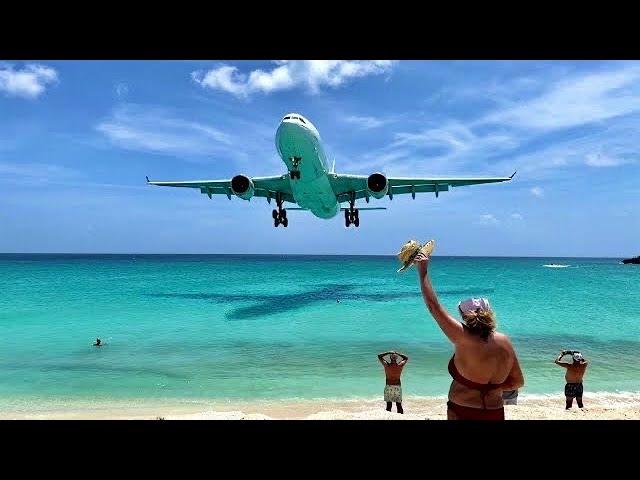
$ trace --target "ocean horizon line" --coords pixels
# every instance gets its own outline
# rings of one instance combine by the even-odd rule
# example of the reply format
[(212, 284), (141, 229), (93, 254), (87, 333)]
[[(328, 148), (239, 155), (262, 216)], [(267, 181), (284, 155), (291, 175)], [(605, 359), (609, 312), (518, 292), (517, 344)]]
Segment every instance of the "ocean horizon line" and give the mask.
[[(395, 258), (398, 254), (316, 254), (294, 253), (155, 253), (133, 252), (124, 253), (120, 252), (116, 253), (106, 252), (0, 252), (0, 257), (17, 256), (116, 256), (187, 256), (193, 257), (197, 256), (262, 257), (338, 257), (342, 258), (347, 257), (374, 257)], [(481, 259), (492, 258), (507, 258), (520, 259), (524, 258), (539, 259), (617, 259), (632, 258), (623, 255), (615, 256), (569, 256), (547, 255), (435, 255), (434, 253), (433, 258), (477, 258)]]

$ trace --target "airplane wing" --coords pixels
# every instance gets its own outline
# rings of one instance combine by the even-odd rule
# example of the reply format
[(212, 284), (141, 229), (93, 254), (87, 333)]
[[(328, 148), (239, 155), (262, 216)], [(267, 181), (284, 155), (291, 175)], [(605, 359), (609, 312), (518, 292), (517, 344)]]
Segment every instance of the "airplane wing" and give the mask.
[[(510, 181), (516, 172), (509, 177), (461, 178), (401, 178), (387, 177), (388, 185), (387, 195), (391, 198), (395, 195), (407, 194), (410, 193), (415, 197), (415, 193), (428, 192), (434, 192), (437, 198), (439, 192), (448, 191), (450, 187), (454, 187)], [(351, 175), (333, 174), (329, 176), (334, 191), (340, 202), (347, 202), (351, 198), (355, 199), (366, 198), (368, 203), (370, 194), (367, 185), (368, 175)]]
[[(251, 178), (254, 185), (254, 196), (267, 198), (268, 200), (275, 199), (278, 193), (282, 195), (282, 199), (287, 202), (295, 203), (290, 186), (289, 175), (280, 175), (282, 176), (260, 177), (255, 177)], [(234, 194), (231, 188), (231, 179), (227, 180), (206, 180), (184, 181), (149, 181), (147, 176), (147, 183), (151, 185), (174, 187), (192, 188), (199, 189), (201, 193), (210, 196), (220, 194), (225, 195), (230, 199)]]

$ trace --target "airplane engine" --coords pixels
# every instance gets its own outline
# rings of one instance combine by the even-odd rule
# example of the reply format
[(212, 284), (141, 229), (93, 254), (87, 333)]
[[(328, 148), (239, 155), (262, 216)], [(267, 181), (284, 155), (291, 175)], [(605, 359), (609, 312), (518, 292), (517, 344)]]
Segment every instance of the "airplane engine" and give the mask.
[(386, 177), (381, 173), (373, 173), (368, 177), (367, 182), (367, 186), (369, 194), (375, 198), (379, 199), (383, 197), (387, 194), (388, 188), (388, 182)]
[(253, 196), (254, 192), (254, 185), (251, 179), (244, 175), (237, 175), (232, 178), (231, 183), (231, 188), (234, 194), (240, 198), (245, 200), (249, 200)]

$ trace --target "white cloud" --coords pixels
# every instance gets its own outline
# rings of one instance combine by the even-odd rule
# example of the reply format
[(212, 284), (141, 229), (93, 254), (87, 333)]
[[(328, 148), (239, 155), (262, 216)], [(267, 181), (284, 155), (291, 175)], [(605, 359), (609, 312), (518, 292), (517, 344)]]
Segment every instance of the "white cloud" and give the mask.
[(459, 77), (457, 83), (448, 83), (426, 99), (426, 104), (466, 104), (470, 102), (490, 102), (497, 107), (511, 107), (515, 103), (540, 92), (541, 86), (545, 83), (542, 78), (528, 76), (515, 78), (509, 75), (501, 75), (485, 81), (469, 83), (467, 77)]
[(640, 67), (636, 65), (626, 65), (626, 66), (595, 73), (575, 75), (555, 83), (544, 93), (528, 100), (518, 101), (517, 104), (489, 114), (479, 123), (500, 123), (524, 128), (545, 129), (553, 129), (573, 127), (632, 113), (640, 110)]
[(313, 93), (318, 93), (323, 86), (336, 87), (342, 85), (351, 79), (390, 72), (394, 61), (355, 61), (333, 60), (306, 60), (304, 61), (273, 61), (276, 67), (267, 71), (259, 69), (251, 71), (248, 75), (242, 72), (235, 66), (223, 65), (208, 71), (198, 71), (192, 72), (191, 76), (194, 81), (203, 87), (224, 91), (240, 97), (247, 97), (255, 92), (270, 93), (276, 91), (290, 89), (301, 86), (305, 86)]
[[(381, 149), (364, 153), (360, 158), (370, 158), (369, 165), (387, 171), (399, 169), (398, 162), (420, 174), (458, 174), (462, 175), (507, 174), (516, 169), (530, 180), (543, 178), (559, 168), (580, 167), (609, 168), (638, 162), (638, 151), (635, 139), (640, 117), (640, 64), (619, 64), (614, 67), (589, 73), (554, 72), (553, 78), (545, 89), (543, 79), (527, 77), (524, 82), (510, 81), (517, 86), (499, 92), (503, 101), (495, 103), (502, 106), (467, 122), (443, 119), (431, 119), (432, 126), (421, 130), (397, 132), (392, 142)], [(563, 136), (547, 137), (550, 132), (556, 129), (583, 126), (582, 130)], [(600, 125), (586, 125), (600, 120)], [(385, 158), (395, 161), (384, 163)], [(559, 81), (558, 73), (564, 75)]]
[[(213, 125), (188, 119), (175, 110), (154, 106), (127, 103), (116, 107), (110, 115), (95, 126), (96, 130), (114, 146), (128, 150), (170, 155), (185, 161), (200, 163), (233, 161), (239, 170), (247, 171), (253, 175), (271, 175), (281, 173), (284, 167), (275, 149), (273, 119), (257, 116), (255, 112), (244, 109), (238, 115), (230, 114), (224, 116), (225, 131)], [(97, 142), (93, 141), (92, 146), (105, 147), (105, 141)], [(230, 132), (243, 132), (240, 137)]]
[(118, 98), (122, 98), (126, 97), (129, 91), (128, 85), (126, 83), (122, 82), (117, 84), (114, 88), (115, 93)]
[(362, 129), (370, 129), (377, 128), (388, 123), (390, 121), (374, 117), (368, 116), (362, 116), (352, 115), (347, 117), (341, 118), (347, 123), (353, 124)]
[(468, 126), (457, 122), (449, 122), (436, 128), (427, 129), (416, 133), (410, 133), (402, 132), (395, 135), (396, 140), (391, 145), (392, 147), (401, 146), (407, 146), (427, 148), (438, 148), (444, 150), (443, 156), (456, 157), (473, 152), (475, 157), (482, 152), (489, 153), (514, 148), (519, 144), (513, 136), (500, 132), (495, 132), (482, 135), (475, 134)]
[[(491, 84), (462, 91), (462, 98), (477, 96), (487, 88), (494, 93), (495, 104), (500, 107), (465, 123), (443, 119), (436, 126), (418, 131), (396, 133), (394, 141), (378, 153), (388, 153), (401, 147), (404, 157), (400, 159), (404, 163), (410, 162), (413, 169), (420, 172), (427, 164), (432, 172), (471, 174), (490, 172), (499, 174), (516, 169), (530, 179), (543, 177), (553, 170), (564, 167), (588, 166), (593, 167), (610, 167), (637, 162), (638, 151), (634, 141), (639, 119), (633, 112), (640, 112), (640, 65), (628, 63), (589, 73), (572, 73), (563, 68), (552, 72), (553, 81), (546, 81), (538, 76), (507, 81), (508, 88)], [(600, 125), (585, 128), (580, 134), (546, 140), (545, 134), (557, 129), (587, 125), (597, 121), (606, 121), (604, 128)], [(455, 91), (450, 94), (454, 96), (461, 92)]]
[[(401, 168), (407, 165), (405, 159), (411, 158), (411, 151), (408, 149), (395, 149), (385, 151), (367, 152), (360, 156), (345, 156), (343, 161), (338, 166), (339, 171), (354, 173), (370, 173), (374, 170), (389, 173), (392, 167), (398, 167), (398, 163), (402, 163)], [(393, 171), (395, 175), (399, 175), (398, 169), (396, 168)]]
[(544, 193), (542, 188), (540, 187), (533, 187), (530, 189), (530, 193), (537, 197), (543, 197)]
[(559, 139), (553, 138), (545, 142), (543, 147), (537, 146), (541, 144), (537, 139), (535, 148), (527, 152), (505, 157), (494, 164), (500, 170), (516, 168), (520, 174), (531, 180), (538, 180), (546, 177), (559, 168), (578, 168), (587, 166), (597, 168), (612, 168), (617, 166), (637, 163), (640, 153), (635, 139), (640, 119), (637, 114), (623, 119), (610, 120), (605, 128), (588, 128), (580, 135), (573, 134)]
[(479, 223), (482, 225), (496, 225), (500, 223), (498, 219), (492, 214), (482, 214), (484, 215), (480, 215)]
[(400, 132), (395, 134), (396, 139), (391, 146), (399, 146), (406, 145), (418, 147), (430, 147), (437, 146), (444, 147), (455, 152), (460, 152), (468, 150), (471, 144), (476, 138), (469, 128), (464, 125), (450, 121), (448, 125), (437, 128), (428, 129), (415, 133)]
[(5, 182), (16, 183), (20, 185), (38, 185), (58, 182), (76, 178), (80, 175), (78, 171), (63, 166), (50, 164), (36, 163), (16, 163), (0, 162), (0, 182)]
[(26, 64), (23, 69), (16, 70), (11, 64), (0, 64), (0, 90), (11, 96), (27, 98), (36, 98), (42, 94), (45, 90), (47, 85), (54, 83), (59, 79), (56, 70), (48, 66), (37, 64)]
[[(482, 135), (476, 134), (466, 125), (454, 121), (450, 121), (434, 128), (429, 128), (416, 132), (399, 132), (394, 135), (394, 142), (376, 151), (364, 153), (361, 158), (370, 160), (367, 165), (398, 174), (398, 168), (411, 170), (413, 175), (434, 175), (459, 173), (466, 176), (475, 173), (484, 174), (484, 168), (487, 158), (514, 149), (518, 144), (517, 139), (505, 133), (497, 131)], [(429, 172), (425, 172), (425, 166), (429, 167)], [(400, 161), (403, 165), (399, 166)]]
[(587, 155), (586, 154), (585, 163), (586, 165), (594, 167), (612, 167), (622, 165), (626, 163), (630, 163), (629, 161), (624, 159), (616, 158), (600, 154), (592, 153)]
[(519, 213), (512, 213), (511, 216), (512, 219), (519, 220), (523, 220), (523, 216)]
[(221, 148), (227, 148), (233, 143), (230, 136), (215, 128), (199, 123), (178, 118), (167, 111), (156, 107), (145, 107), (129, 104), (117, 108), (110, 117), (97, 125), (96, 129), (107, 137), (112, 143), (126, 149), (168, 154), (208, 154), (219, 152)]

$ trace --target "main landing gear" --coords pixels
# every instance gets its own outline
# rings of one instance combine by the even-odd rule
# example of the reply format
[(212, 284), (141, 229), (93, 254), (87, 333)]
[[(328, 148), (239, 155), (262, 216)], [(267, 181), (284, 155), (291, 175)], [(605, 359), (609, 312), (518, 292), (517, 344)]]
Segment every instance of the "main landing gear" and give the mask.
[(302, 157), (292, 157), (291, 160), (293, 169), (290, 172), (290, 177), (292, 180), (296, 178), (300, 180), (300, 174), (299, 165), (302, 159)]
[(350, 208), (344, 211), (345, 217), (345, 226), (348, 228), (352, 223), (356, 228), (360, 225), (359, 218), (359, 213), (358, 209), (354, 208), (355, 206), (355, 199), (352, 198), (350, 201)]
[(288, 227), (288, 221), (286, 213), (286, 209), (282, 208), (283, 202), (282, 197), (281, 199), (281, 194), (277, 194), (276, 202), (277, 202), (278, 209), (272, 211), (272, 215), (274, 222), (274, 227), (278, 227), (278, 225), (282, 224), (284, 228)]

